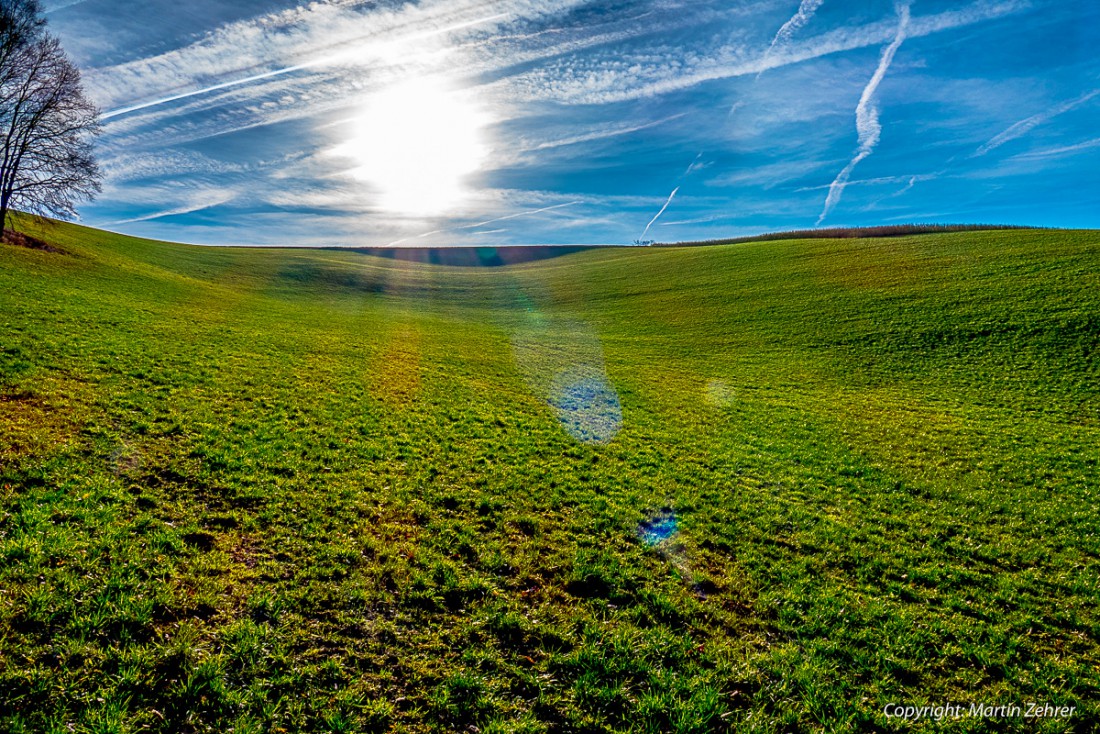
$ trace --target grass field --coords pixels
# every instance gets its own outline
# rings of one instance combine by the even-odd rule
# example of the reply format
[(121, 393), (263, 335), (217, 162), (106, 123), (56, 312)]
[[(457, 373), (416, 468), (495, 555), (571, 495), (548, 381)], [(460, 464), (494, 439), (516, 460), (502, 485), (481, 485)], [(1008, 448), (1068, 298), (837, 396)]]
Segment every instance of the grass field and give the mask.
[[(603, 249), (499, 268), (449, 268), (333, 251), (218, 249), (146, 242), (69, 226), (23, 226), (66, 252), (0, 247), (0, 732), (574, 732), (1095, 731), (1100, 709), (1100, 232), (1040, 231), (950, 233), (883, 239), (761, 242), (709, 248)], [(1072, 717), (903, 721), (883, 714), (887, 703), (1020, 705), (1032, 701), (1076, 707)]]

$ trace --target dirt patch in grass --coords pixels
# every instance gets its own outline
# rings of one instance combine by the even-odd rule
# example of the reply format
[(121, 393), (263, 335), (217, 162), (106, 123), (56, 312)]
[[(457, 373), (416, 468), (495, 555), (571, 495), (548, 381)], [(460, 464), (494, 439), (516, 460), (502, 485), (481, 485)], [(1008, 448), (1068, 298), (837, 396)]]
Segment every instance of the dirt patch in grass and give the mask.
[(35, 237), (9, 229), (4, 229), (3, 234), (2, 241), (7, 244), (59, 254), (69, 254), (68, 252), (56, 246)]

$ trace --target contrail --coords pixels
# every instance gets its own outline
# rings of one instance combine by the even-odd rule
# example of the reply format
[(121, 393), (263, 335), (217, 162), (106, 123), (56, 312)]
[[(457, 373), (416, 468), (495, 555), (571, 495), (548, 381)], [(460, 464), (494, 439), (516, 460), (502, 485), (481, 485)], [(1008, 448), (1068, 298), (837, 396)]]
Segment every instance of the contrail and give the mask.
[(897, 51), (906, 38), (910, 19), (910, 6), (907, 0), (896, 5), (899, 22), (894, 39), (884, 50), (876, 71), (864, 89), (856, 109), (856, 122), (859, 144), (856, 154), (848, 164), (837, 176), (830, 186), (823, 210), (817, 221), (818, 227), (838, 202), (853, 170), (860, 162), (872, 153), (881, 136), (881, 127), (878, 110), (874, 103), (874, 96), (878, 87), (890, 66)]
[(103, 226), (113, 226), (150, 221), (164, 217), (195, 213), (231, 202), (236, 197), (233, 193), (206, 202), (202, 202), (131, 218), (108, 222)]
[[(971, 159), (982, 156), (1008, 142), (1024, 136), (1034, 128), (1057, 116), (1073, 110), (1100, 95), (1100, 89), (1095, 89), (1077, 98), (1067, 101), (1017, 122), (989, 140), (968, 157)], [(913, 188), (917, 182), (932, 180), (947, 173), (956, 158), (952, 157), (945, 168), (932, 173), (912, 176), (904, 188), (884, 198), (893, 198), (903, 195)], [(1075, 145), (1052, 149), (1047, 152), (1055, 154), (1100, 145), (1100, 138)], [(1041, 157), (1044, 153), (1039, 151), (1035, 153), (1024, 153), (1023, 157)]]
[(597, 131), (562, 139), (544, 142), (535, 146), (531, 149), (536, 151), (604, 139), (611, 137), (633, 133), (660, 125), (685, 116), (688, 113), (678, 113), (665, 118), (634, 126), (616, 128), (611, 130)]
[(643, 239), (655, 222), (661, 217), (672, 201), (682, 186), (684, 181), (696, 170), (696, 166), (705, 153), (701, 150), (678, 178), (681, 183), (672, 191), (664, 205), (653, 219), (648, 223), (639, 239)]
[(576, 205), (582, 203), (580, 199), (562, 204), (555, 205), (533, 210), (525, 211), (512, 214), (468, 225), (462, 225), (456, 229), (467, 229), (479, 227), (488, 224), (544, 212)]
[[(786, 43), (799, 30), (805, 26), (824, 2), (824, 0), (801, 0), (800, 6), (795, 14), (779, 29), (765, 53), (763, 58), (766, 60), (770, 58), (775, 48), (782, 43)], [(757, 73), (757, 78), (764, 73), (764, 69)]]
[(81, 4), (88, 0), (72, 0), (68, 2), (63, 2), (55, 6), (46, 8), (42, 11), (46, 14), (53, 13), (66, 8)]
[(326, 63), (330, 59), (324, 59), (280, 69), (244, 78), (209, 86), (198, 90), (194, 90), (105, 112), (99, 117), (104, 120), (152, 107), (161, 105), (184, 99), (284, 75)]
[(695, 169), (696, 165), (703, 156), (703, 152), (701, 150), (692, 162), (685, 170), (681, 177), (685, 178), (691, 174)]
[(671, 193), (665, 203), (660, 210), (647, 225), (639, 239), (643, 240), (654, 223), (661, 217), (668, 207), (679, 190), (680, 186), (677, 186)]
[[(278, 69), (244, 78), (221, 83), (198, 89), (109, 111), (100, 115), (101, 121), (137, 111), (209, 93), (269, 79), (300, 71), (341, 61), (349, 56), (348, 51), (327, 56), (311, 61)], [(440, 35), (505, 18), (509, 14), (502, 13), (414, 35), (404, 40), (419, 40), (426, 37)]]
[(1021, 137), (1040, 125), (1052, 118), (1070, 111), (1083, 104), (1100, 94), (1100, 89), (1096, 89), (1078, 98), (1068, 101), (1020, 121), (1011, 126), (978, 148), (972, 157), (982, 156), (994, 149), (1010, 141)]

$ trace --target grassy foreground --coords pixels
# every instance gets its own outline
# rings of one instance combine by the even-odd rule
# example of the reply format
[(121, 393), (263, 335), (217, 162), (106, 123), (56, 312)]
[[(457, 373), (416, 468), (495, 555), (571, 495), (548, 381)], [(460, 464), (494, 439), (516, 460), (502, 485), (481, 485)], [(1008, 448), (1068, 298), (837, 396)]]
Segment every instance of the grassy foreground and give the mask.
[[(70, 226), (25, 226), (66, 253), (0, 246), (0, 732), (532, 732), (1091, 731), (1100, 714), (1100, 233), (1046, 231), (954, 233), (884, 239), (766, 242), (709, 248), (596, 250), (505, 268), (448, 268), (338, 252), (208, 249), (135, 240)], [(1015, 705), (1033, 701), (1077, 707), (1072, 717), (901, 721), (883, 714), (887, 703)]]

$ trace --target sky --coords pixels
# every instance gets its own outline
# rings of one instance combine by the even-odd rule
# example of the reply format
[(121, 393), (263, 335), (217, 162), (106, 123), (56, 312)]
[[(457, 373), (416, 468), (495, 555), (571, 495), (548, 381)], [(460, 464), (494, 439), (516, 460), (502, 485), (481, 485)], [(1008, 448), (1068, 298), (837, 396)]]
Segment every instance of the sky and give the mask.
[(86, 90), (104, 114), (98, 145), (105, 190), (80, 212), (84, 223), (128, 234), (202, 244), (327, 246), (675, 243), (797, 228), (931, 222), (1100, 227), (1100, 7), (1094, 0), (670, 0), (587, 2), (580, 0), (232, 0), (43, 0), (50, 26), (82, 71)]

